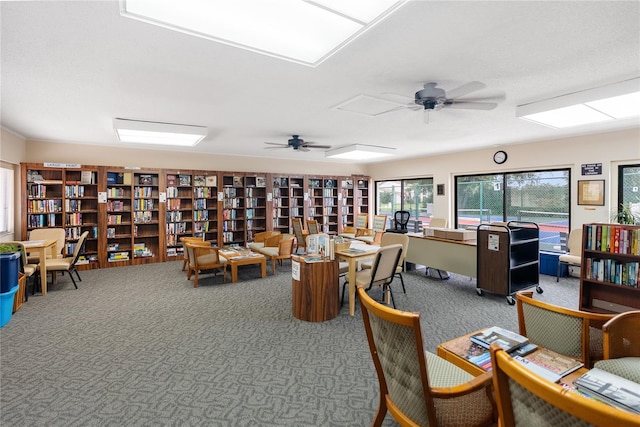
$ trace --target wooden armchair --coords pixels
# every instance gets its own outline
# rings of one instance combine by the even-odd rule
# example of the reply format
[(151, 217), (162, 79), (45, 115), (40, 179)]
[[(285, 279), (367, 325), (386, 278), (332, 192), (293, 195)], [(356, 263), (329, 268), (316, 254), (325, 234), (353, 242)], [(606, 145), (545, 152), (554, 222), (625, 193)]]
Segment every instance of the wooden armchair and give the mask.
[(363, 287), (357, 290), (360, 301), (365, 329), (379, 384), (380, 394), (379, 407), (372, 425), (381, 426), (388, 410), (399, 424), (405, 426), (485, 426), (494, 424), (496, 412), (492, 392), (491, 371), (475, 377), (448, 361), (434, 354), (424, 351), (419, 313), (403, 312), (378, 303), (368, 296)]
[(281, 266), (283, 265), (283, 259), (290, 259), (293, 252), (294, 242), (294, 236), (289, 234), (280, 234), (272, 236), (265, 240), (265, 244), (263, 248), (258, 251), (270, 259), (271, 259), (272, 269), (272, 274), (275, 274), (276, 262)]
[(559, 353), (581, 360), (587, 367), (591, 367), (594, 360), (601, 359), (603, 354), (602, 345), (602, 332), (597, 328), (614, 316), (609, 314), (599, 314), (569, 309), (551, 304), (538, 300), (533, 300), (533, 291), (521, 291), (516, 294), (519, 333), (529, 338), (531, 342)]
[(217, 275), (218, 270), (222, 270), (223, 276), (223, 282), (226, 283), (226, 267), (227, 263), (225, 259), (219, 256), (218, 249), (217, 247), (196, 246), (191, 243), (187, 243), (187, 247), (193, 249), (193, 271), (195, 275), (194, 280), (194, 288), (198, 286), (199, 273), (209, 270), (213, 270), (214, 275)]
[(305, 238), (308, 233), (303, 229), (302, 222), (300, 218), (292, 218), (292, 223), (293, 233), (295, 237), (296, 244), (295, 249), (297, 253), (299, 248), (304, 248), (306, 251), (306, 240)]
[(189, 263), (189, 258), (187, 250), (185, 243), (189, 241), (202, 242), (204, 237), (185, 236), (180, 238), (180, 241), (182, 245), (183, 251), (183, 260), (182, 271), (185, 271)]
[(640, 311), (621, 312), (603, 325), (604, 360), (596, 362), (593, 366), (614, 374), (628, 379), (635, 382), (640, 383)]
[(355, 237), (358, 240), (363, 241), (370, 244), (380, 244), (381, 238), (386, 229), (387, 219), (387, 215), (375, 215), (371, 229), (357, 229)]
[(347, 238), (354, 239), (356, 235), (356, 231), (359, 229), (366, 229), (368, 221), (368, 214), (364, 213), (360, 213), (362, 214), (357, 214), (355, 224), (354, 226), (344, 226), (342, 231), (339, 235)]
[(500, 426), (504, 427), (521, 426), (540, 426), (553, 427), (561, 425), (582, 426), (639, 426), (638, 415), (617, 408), (568, 390), (559, 384), (553, 383), (535, 374), (510, 356), (496, 344), (492, 344), (491, 350), (493, 381), (497, 403)]
[(185, 248), (185, 254), (187, 262), (187, 279), (190, 280), (192, 275), (195, 271), (194, 247), (202, 247), (211, 248), (211, 242), (198, 239), (188, 240), (184, 240), (183, 244)]
[(313, 220), (309, 219), (305, 222), (307, 222), (307, 226), (308, 234), (318, 234), (319, 232), (318, 222), (317, 220)]
[(263, 232), (259, 232), (254, 235), (254, 241), (248, 244), (248, 246), (251, 250), (256, 251), (265, 246), (265, 240), (273, 236), (281, 234), (281, 231), (265, 231)]

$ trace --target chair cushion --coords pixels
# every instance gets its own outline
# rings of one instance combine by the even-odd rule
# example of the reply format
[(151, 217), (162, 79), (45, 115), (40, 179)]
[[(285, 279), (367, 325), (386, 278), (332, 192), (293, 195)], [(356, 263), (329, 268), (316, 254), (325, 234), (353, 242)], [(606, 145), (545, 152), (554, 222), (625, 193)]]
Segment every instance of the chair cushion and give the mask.
[(359, 236), (355, 238), (358, 240), (363, 241), (368, 243), (372, 243), (374, 240), (374, 236)]
[(571, 264), (580, 265), (581, 263), (581, 257), (573, 255), (567, 254), (563, 254), (559, 256), (559, 262), (563, 262)]
[(354, 239), (355, 237), (355, 233), (342, 233), (338, 235), (349, 239)]
[(47, 259), (46, 264), (46, 269), (51, 271), (56, 270), (54, 271), (68, 270), (71, 266), (73, 260), (70, 256), (65, 258), (55, 258)]
[(216, 257), (214, 253), (203, 255), (202, 255), (197, 258), (198, 265), (201, 266), (212, 264), (221, 263), (221, 264), (226, 263), (226, 259), (225, 259), (221, 257), (216, 262)]
[(264, 247), (264, 241), (260, 242), (253, 242), (248, 245), (248, 246), (251, 250), (258, 251), (262, 248)]
[(259, 250), (259, 252), (267, 256), (278, 256), (279, 254), (279, 247), (277, 246), (275, 247), (265, 247)]
[(640, 357), (624, 357), (622, 358), (597, 361), (594, 365), (595, 368), (601, 369), (610, 373), (627, 379), (636, 383), (640, 383)]

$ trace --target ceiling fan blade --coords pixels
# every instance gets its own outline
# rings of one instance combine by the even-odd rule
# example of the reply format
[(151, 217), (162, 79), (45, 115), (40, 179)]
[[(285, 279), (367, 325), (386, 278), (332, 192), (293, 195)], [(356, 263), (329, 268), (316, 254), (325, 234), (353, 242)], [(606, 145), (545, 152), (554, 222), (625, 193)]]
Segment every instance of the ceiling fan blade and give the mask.
[(265, 142), (264, 143), (264, 144), (278, 146), (282, 147), (286, 147), (289, 145), (287, 144), (281, 143)]
[(296, 151), (308, 152), (311, 151), (310, 149), (305, 146), (300, 146)]
[(279, 149), (283, 149), (290, 148), (287, 146), (273, 146), (269, 147), (264, 147), (264, 149), (269, 150)]
[(328, 149), (332, 147), (329, 145), (323, 145), (309, 144), (305, 144), (304, 147), (305, 148), (323, 149)]
[(475, 91), (485, 88), (487, 86), (483, 83), (478, 81), (473, 81), (463, 85), (459, 87), (446, 92), (446, 97), (452, 99), (459, 98), (468, 94)]
[(496, 108), (498, 104), (496, 103), (472, 102), (461, 101), (457, 102), (458, 101), (452, 101), (454, 102), (444, 104), (446, 108), (462, 109), (479, 110), (492, 110)]
[(490, 96), (475, 98), (468, 98), (466, 97), (462, 99), (449, 99), (446, 101), (463, 102), (477, 102), (498, 101), (502, 101), (506, 98), (504, 94), (500, 94), (498, 95)]

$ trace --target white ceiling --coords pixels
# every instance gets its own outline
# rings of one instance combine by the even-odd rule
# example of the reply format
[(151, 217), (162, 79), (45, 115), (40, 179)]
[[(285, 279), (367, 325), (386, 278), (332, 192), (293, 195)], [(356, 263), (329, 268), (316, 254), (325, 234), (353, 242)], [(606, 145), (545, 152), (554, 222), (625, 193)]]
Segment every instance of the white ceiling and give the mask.
[[(296, 152), (290, 149), (265, 150), (263, 142), (286, 142), (294, 133), (306, 140), (337, 147), (356, 143), (398, 148), (396, 158), (415, 157), (640, 126), (639, 119), (561, 130), (547, 128), (515, 118), (515, 106), (640, 76), (640, 1), (489, 1), (412, 1), (314, 69), (122, 17), (118, 1), (91, 1), (1, 2), (1, 125), (29, 139), (117, 146), (111, 119), (118, 118), (208, 126), (210, 135), (196, 147), (179, 151), (339, 162), (324, 158), (324, 151)], [(397, 93), (411, 99), (426, 81), (434, 81), (447, 91), (477, 79), (488, 86), (469, 97), (504, 95), (505, 99), (492, 111), (442, 109), (432, 113), (426, 125), (421, 111), (402, 110), (373, 117), (333, 108), (359, 95), (398, 101)]]

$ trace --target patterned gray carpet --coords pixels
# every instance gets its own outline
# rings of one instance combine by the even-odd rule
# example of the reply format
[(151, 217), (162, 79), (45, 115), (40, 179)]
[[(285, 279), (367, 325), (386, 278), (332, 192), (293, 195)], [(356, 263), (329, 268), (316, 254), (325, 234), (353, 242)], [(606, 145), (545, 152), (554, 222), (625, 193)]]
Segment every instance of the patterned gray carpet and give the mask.
[[(337, 319), (322, 323), (309, 323), (292, 318), (290, 264), (260, 280), (257, 268), (249, 266), (240, 271), (240, 283), (223, 285), (221, 276), (203, 275), (196, 290), (181, 271), (179, 262), (80, 272), (83, 280), (75, 291), (68, 276), (61, 277), (45, 298), (36, 293), (0, 331), (0, 359), (1, 425), (8, 426), (367, 426), (372, 422), (378, 401), (378, 386), (358, 307), (354, 318), (349, 316), (346, 303)], [(421, 312), (425, 349), (435, 352), (437, 344), (485, 326), (497, 325), (517, 331), (516, 309), (499, 296), (477, 296), (474, 281), (454, 274), (448, 282), (426, 277), (422, 269), (404, 274), (407, 291), (404, 295), (399, 282), (394, 282), (397, 308)], [(536, 297), (575, 309), (578, 301), (578, 280), (540, 276), (544, 293)], [(384, 426), (397, 425), (388, 414)]]

